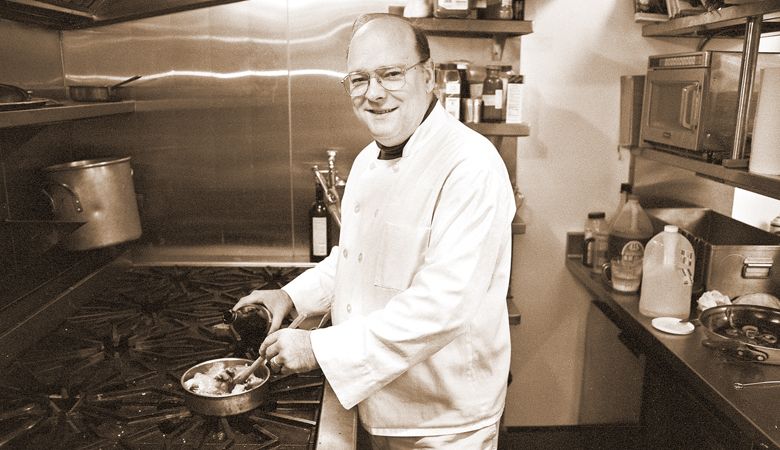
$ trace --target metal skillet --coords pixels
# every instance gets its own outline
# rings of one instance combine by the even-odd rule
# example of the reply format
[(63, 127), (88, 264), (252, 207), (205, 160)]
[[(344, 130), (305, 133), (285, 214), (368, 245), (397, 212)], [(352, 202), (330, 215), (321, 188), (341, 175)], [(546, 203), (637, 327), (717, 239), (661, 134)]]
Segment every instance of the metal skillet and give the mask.
[(740, 305), (727, 305), (708, 308), (701, 313), (698, 320), (704, 328), (709, 342), (705, 341), (705, 345), (717, 348), (740, 360), (776, 365), (780, 365), (780, 310), (768, 307), (753, 305), (744, 304)]
[[(221, 358), (202, 362), (185, 371), (181, 377), (180, 382), (185, 394), (185, 403), (193, 412), (211, 416), (231, 416), (241, 414), (253, 410), (263, 403), (267, 394), (271, 372), (266, 363), (257, 364), (253, 374), (261, 381), (243, 392), (220, 395), (203, 394), (190, 391), (186, 386), (186, 382), (193, 378), (198, 373), (207, 373), (214, 365), (223, 364), (225, 369), (234, 368), (237, 373), (256, 362), (250, 359), (242, 358)], [(287, 328), (292, 329), (297, 328), (300, 323), (307, 318), (305, 314), (299, 314)]]

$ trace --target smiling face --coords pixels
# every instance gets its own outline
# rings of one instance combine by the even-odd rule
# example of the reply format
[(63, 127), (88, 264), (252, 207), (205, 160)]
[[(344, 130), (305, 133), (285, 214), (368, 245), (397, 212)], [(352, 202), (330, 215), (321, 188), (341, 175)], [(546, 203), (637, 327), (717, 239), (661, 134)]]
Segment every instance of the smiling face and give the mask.
[[(365, 124), (376, 141), (386, 146), (398, 145), (409, 138), (420, 123), (431, 101), (434, 82), (433, 73), (430, 61), (407, 70), (405, 84), (401, 89), (390, 91), (381, 86), (373, 75), (365, 95), (352, 98), (353, 109), (357, 117)], [(372, 73), (377, 68), (391, 66), (411, 67), (421, 59), (416, 50), (414, 33), (410, 26), (400, 19), (388, 18), (381, 18), (370, 21), (357, 30), (351, 41), (347, 63), (347, 72), (360, 71)]]

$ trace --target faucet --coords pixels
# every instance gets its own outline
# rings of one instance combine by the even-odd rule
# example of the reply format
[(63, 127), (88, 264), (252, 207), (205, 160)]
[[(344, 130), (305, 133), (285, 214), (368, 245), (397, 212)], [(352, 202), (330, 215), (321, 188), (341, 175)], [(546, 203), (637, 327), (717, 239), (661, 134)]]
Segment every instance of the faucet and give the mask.
[(345, 182), (338, 175), (335, 165), (337, 149), (327, 149), (326, 153), (328, 157), (328, 168), (322, 171), (317, 164), (313, 165), (311, 169), (317, 182), (322, 188), (325, 194), (325, 200), (327, 209), (337, 226), (341, 228), (341, 202), (339, 189), (343, 189)]

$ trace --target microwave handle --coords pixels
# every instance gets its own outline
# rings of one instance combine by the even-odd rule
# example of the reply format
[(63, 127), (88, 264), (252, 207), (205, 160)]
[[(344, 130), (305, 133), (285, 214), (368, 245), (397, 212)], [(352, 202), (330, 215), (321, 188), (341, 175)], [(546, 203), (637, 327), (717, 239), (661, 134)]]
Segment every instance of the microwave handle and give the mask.
[(691, 116), (693, 112), (697, 111), (699, 100), (699, 84), (697, 83), (685, 86), (682, 90), (682, 96), (680, 108), (680, 125), (684, 128), (692, 130), (698, 125), (693, 121)]

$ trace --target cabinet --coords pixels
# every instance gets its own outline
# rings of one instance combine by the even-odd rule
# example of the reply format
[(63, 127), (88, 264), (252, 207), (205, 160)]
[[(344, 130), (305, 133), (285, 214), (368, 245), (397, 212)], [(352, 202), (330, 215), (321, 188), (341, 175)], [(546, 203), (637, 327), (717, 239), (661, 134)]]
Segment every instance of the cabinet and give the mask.
[(740, 188), (774, 198), (780, 199), (780, 177), (759, 175), (750, 173), (746, 170), (745, 146), (747, 131), (747, 112), (754, 79), (759, 40), (762, 34), (777, 34), (780, 30), (780, 0), (763, 0), (724, 8), (695, 16), (679, 17), (666, 22), (645, 25), (642, 30), (644, 37), (700, 37), (707, 39), (718, 37), (744, 37), (739, 93), (738, 116), (733, 150), (730, 159), (724, 160), (722, 166), (696, 161), (680, 156), (665, 153), (652, 148), (641, 148), (633, 149), (633, 155), (692, 171), (697, 174), (731, 186)]

